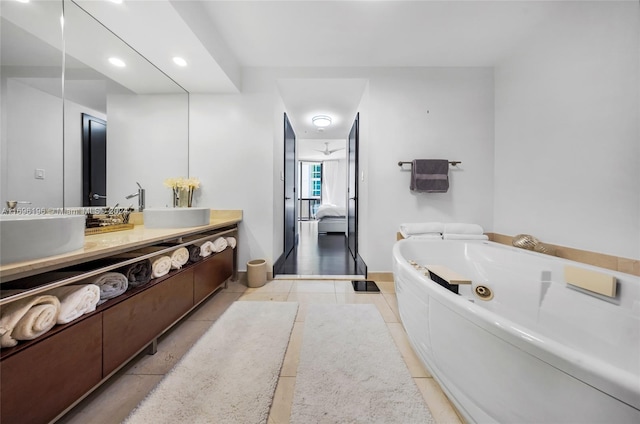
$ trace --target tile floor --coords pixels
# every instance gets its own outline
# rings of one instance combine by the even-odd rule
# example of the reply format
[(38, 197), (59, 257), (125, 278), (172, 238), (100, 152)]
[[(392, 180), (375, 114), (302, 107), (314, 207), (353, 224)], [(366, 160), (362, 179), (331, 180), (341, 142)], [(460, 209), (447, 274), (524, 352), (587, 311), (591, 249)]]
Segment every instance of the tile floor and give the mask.
[(394, 340), (405, 361), (410, 373), (423, 396), (437, 423), (461, 423), (462, 421), (438, 385), (421, 364), (411, 347), (399, 318), (393, 282), (378, 281), (381, 293), (355, 293), (349, 280), (290, 280), (276, 279), (259, 288), (248, 288), (239, 282), (230, 282), (227, 287), (202, 304), (159, 339), (157, 353), (153, 355), (141, 354), (63, 417), (59, 423), (88, 423), (103, 424), (120, 423), (153, 388), (212, 324), (235, 300), (288, 301), (299, 301), (299, 310), (285, 357), (270, 413), (268, 424), (288, 423), (292, 403), (299, 355), (306, 312), (310, 303), (372, 303), (377, 307), (385, 321)]

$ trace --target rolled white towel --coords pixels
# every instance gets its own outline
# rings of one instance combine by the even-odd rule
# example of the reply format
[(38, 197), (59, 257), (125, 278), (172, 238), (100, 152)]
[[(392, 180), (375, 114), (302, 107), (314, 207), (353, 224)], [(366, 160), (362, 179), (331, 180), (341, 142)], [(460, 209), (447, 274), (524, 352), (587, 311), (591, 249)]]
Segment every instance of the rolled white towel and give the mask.
[(414, 235), (423, 234), (441, 234), (444, 230), (445, 224), (438, 222), (425, 222), (423, 223), (406, 223), (400, 224), (400, 233), (404, 236), (402, 237), (408, 238)]
[(201, 250), (200, 254), (202, 257), (206, 257), (212, 254), (214, 250), (214, 246), (213, 242), (209, 241), (207, 241), (202, 244), (200, 248)]
[(60, 310), (60, 302), (57, 297), (50, 295), (35, 295), (12, 302), (0, 308), (0, 347), (4, 348), (16, 346), (19, 340), (31, 340), (37, 338), (51, 329), (56, 323)]
[(171, 269), (172, 265), (172, 259), (168, 256), (160, 256), (152, 260), (152, 273), (151, 278), (158, 278), (168, 274)]
[(99, 305), (126, 292), (128, 288), (128, 279), (126, 275), (118, 272), (106, 272), (97, 276), (88, 282), (99, 287), (100, 291), (100, 299), (97, 305)]
[(409, 236), (413, 240), (442, 240), (443, 238), (444, 237), (440, 234), (432, 233), (428, 234), (420, 234)]
[(59, 299), (61, 307), (56, 324), (66, 324), (87, 313), (94, 311), (100, 299), (100, 289), (97, 285), (91, 284), (85, 284), (81, 285), (70, 285), (51, 289), (45, 293), (55, 296)]
[(221, 237), (218, 237), (213, 243), (213, 251), (217, 253), (224, 251), (227, 247), (227, 242), (225, 238)]
[(448, 223), (444, 225), (444, 229), (443, 234), (470, 234), (483, 235), (483, 229), (480, 225), (476, 224), (462, 223)]
[(228, 246), (229, 246), (233, 249), (235, 249), (237, 244), (237, 242), (235, 238), (233, 237), (228, 237), (224, 238), (226, 239)]
[(487, 236), (483, 234), (444, 234), (442, 239), (449, 240), (488, 240), (488, 236)]
[(188, 262), (189, 258), (189, 250), (185, 247), (181, 247), (172, 252), (171, 259), (171, 269), (179, 269)]

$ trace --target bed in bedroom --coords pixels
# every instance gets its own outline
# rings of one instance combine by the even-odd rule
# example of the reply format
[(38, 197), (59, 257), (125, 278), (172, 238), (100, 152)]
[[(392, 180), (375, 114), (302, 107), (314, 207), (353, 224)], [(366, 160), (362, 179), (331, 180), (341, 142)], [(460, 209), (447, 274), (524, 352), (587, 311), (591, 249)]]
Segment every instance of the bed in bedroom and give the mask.
[(342, 207), (330, 204), (321, 204), (318, 208), (315, 215), (318, 220), (318, 233), (337, 233), (346, 234), (346, 211), (344, 207)]

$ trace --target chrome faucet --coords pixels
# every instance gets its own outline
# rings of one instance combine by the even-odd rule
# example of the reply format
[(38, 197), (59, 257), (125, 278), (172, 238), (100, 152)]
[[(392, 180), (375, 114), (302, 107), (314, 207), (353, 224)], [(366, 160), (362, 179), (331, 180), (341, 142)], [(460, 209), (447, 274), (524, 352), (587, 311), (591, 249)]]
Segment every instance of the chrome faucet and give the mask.
[(143, 189), (139, 183), (140, 182), (136, 182), (139, 188), (138, 188), (137, 192), (126, 196), (126, 199), (130, 199), (137, 196), (138, 198), (138, 211), (141, 212), (144, 210), (145, 206), (145, 189)]
[(8, 200), (10, 201), (6, 201), (7, 209), (3, 210), (3, 213), (10, 213), (8, 214), (16, 213), (18, 204), (30, 204), (32, 203), (28, 201), (24, 201)]

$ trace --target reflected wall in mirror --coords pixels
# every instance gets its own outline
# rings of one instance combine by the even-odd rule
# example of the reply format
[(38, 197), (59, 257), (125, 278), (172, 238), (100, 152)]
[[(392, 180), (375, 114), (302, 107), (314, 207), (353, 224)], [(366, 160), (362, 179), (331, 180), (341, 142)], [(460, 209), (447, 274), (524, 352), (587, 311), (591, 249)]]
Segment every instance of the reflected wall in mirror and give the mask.
[[(138, 181), (146, 190), (146, 203), (150, 206), (163, 206), (171, 203), (171, 192), (162, 185), (165, 178), (188, 175), (188, 93), (72, 1), (35, 1), (27, 3), (3, 2), (1, 7), (2, 51), (1, 63), (2, 115), (1, 175), (0, 200), (24, 200), (32, 202), (30, 206), (39, 208), (80, 207), (89, 204), (83, 193), (82, 113), (107, 121), (106, 192), (106, 205), (137, 206), (137, 199), (126, 200), (126, 196), (136, 192)], [(118, 68), (109, 63), (109, 57), (117, 57), (125, 62), (126, 67)], [(64, 6), (64, 42), (60, 24)]]
[(0, 69), (1, 99), (1, 139), (0, 162), (1, 176), (0, 199), (4, 208), (6, 200), (30, 201), (33, 208), (63, 207), (63, 112), (62, 89), (63, 64), (62, 47), (63, 43), (61, 23), (62, 1), (33, 1), (28, 3), (14, 2), (3, 2), (0, 9), (1, 47)]
[[(138, 207), (137, 197), (127, 200), (126, 196), (137, 192), (137, 181), (146, 190), (146, 206), (164, 206), (171, 203), (171, 191), (163, 186), (163, 181), (168, 177), (188, 176), (188, 93), (106, 28), (97, 20), (72, 1), (64, 0), (65, 20), (65, 207), (90, 206), (88, 195), (107, 195), (106, 204)], [(107, 121), (106, 194), (93, 190), (83, 195), (82, 112)], [(119, 58), (126, 66), (119, 67), (112, 64), (109, 58)]]

